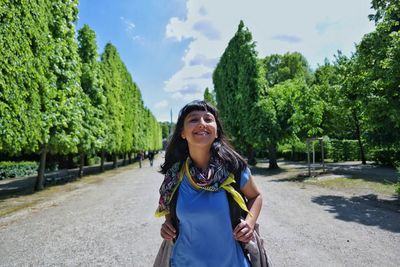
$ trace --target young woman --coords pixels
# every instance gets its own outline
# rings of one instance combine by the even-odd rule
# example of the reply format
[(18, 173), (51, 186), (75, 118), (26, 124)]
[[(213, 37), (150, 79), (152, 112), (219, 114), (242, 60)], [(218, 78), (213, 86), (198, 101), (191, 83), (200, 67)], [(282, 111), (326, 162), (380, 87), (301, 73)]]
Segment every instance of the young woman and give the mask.
[(159, 206), (156, 212), (156, 216), (166, 216), (161, 228), (161, 237), (166, 240), (173, 240), (174, 244), (170, 261), (172, 266), (250, 266), (241, 246), (253, 239), (253, 232), (262, 204), (262, 197), (243, 158), (229, 145), (218, 117), (217, 110), (205, 101), (193, 101), (182, 108), (180, 112), (175, 130), (166, 150), (165, 161), (161, 167), (161, 172), (166, 175), (160, 189), (160, 195)]

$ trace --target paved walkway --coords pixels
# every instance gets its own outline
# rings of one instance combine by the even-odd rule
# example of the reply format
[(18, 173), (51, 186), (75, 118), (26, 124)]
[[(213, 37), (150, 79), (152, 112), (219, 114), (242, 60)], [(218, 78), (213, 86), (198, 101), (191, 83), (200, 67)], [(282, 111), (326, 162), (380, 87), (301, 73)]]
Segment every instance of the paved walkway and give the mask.
[[(151, 266), (160, 244), (159, 229), (163, 219), (158, 219), (153, 216), (158, 200), (158, 189), (163, 177), (153, 168), (147, 166), (141, 169), (135, 168), (127, 169), (97, 183), (85, 184), (72, 191), (59, 193), (48, 200), (31, 208), (0, 219), (0, 266)], [(398, 250), (400, 242), (400, 213), (373, 206), (370, 201), (342, 192), (335, 192), (322, 188), (288, 181), (291, 172), (269, 172), (262, 169), (254, 169), (254, 177), (263, 194), (264, 200), (263, 209), (259, 219), (261, 232), (265, 239), (267, 248), (276, 266), (397, 266), (400, 261)]]

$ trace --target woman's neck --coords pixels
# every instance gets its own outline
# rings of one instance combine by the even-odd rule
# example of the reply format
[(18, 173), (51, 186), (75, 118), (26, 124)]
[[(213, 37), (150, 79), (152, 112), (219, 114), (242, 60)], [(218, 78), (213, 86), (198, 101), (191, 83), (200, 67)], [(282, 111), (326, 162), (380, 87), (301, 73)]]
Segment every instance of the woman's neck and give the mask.
[(211, 153), (209, 148), (201, 148), (195, 147), (197, 148), (189, 148), (189, 153), (192, 160), (197, 167), (203, 169), (201, 170), (205, 170), (208, 167), (210, 158), (211, 157)]

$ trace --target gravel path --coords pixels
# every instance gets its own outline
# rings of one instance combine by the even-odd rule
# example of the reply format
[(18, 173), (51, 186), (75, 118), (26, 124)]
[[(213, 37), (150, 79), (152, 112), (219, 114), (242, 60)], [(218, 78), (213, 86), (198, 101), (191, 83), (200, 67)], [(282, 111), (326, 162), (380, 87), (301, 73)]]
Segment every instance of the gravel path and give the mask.
[[(151, 168), (147, 166), (141, 169), (133, 168), (110, 177), (99, 183), (85, 185), (74, 191), (62, 193), (43, 204), (4, 218), (0, 218), (0, 266), (151, 266), (160, 244), (159, 229), (162, 219), (157, 219), (153, 215), (158, 199), (158, 188), (162, 179), (155, 167)], [(264, 205), (259, 221), (261, 226), (260, 230), (265, 239), (266, 245), (275, 266), (399, 266), (400, 258), (399, 248), (400, 240), (400, 213), (376, 207), (366, 200), (350, 194), (302, 184), (283, 181), (290, 173), (284, 172), (266, 176), (256, 170), (253, 175), (263, 193)]]

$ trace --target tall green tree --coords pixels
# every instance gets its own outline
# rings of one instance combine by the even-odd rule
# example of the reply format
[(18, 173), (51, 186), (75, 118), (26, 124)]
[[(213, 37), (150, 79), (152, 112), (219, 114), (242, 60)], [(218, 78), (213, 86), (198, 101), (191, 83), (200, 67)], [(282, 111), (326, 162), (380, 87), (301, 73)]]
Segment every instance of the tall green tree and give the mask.
[(314, 74), (314, 81), (312, 85), (314, 91), (316, 91), (319, 96), (323, 101), (323, 118), (321, 126), (323, 130), (323, 134), (335, 139), (352, 139), (351, 135), (352, 127), (350, 121), (350, 115), (347, 108), (343, 106), (344, 97), (341, 93), (341, 77), (340, 77), (338, 64), (332, 64), (326, 59), (323, 65), (318, 66)]
[(256, 102), (259, 109), (256, 113), (257, 123), (253, 123), (253, 135), (254, 140), (261, 148), (266, 147), (269, 152), (269, 166), (271, 169), (278, 168), (277, 159), (277, 147), (279, 143), (300, 139), (318, 134), (321, 130), (320, 126), (322, 119), (322, 107), (315, 94), (309, 85), (312, 80), (312, 76), (306, 59), (299, 53), (287, 53), (283, 55), (273, 54), (260, 61), (263, 69), (263, 73), (267, 86)]
[[(361, 77), (361, 85), (364, 90), (364, 104), (366, 107), (367, 138), (373, 145), (377, 146), (390, 153), (400, 155), (400, 96), (399, 92), (400, 80), (400, 4), (398, 0), (373, 0), (372, 5), (377, 12), (369, 18), (374, 21), (376, 25), (376, 30), (365, 35), (362, 40), (357, 46), (356, 55), (356, 64), (358, 67), (358, 76)], [(400, 162), (400, 158), (396, 159)]]
[(336, 59), (336, 65), (338, 68), (338, 72), (340, 79), (340, 92), (339, 97), (343, 99), (342, 106), (347, 109), (348, 118), (352, 129), (351, 134), (353, 138), (358, 140), (360, 157), (362, 161), (362, 164), (366, 164), (366, 159), (363, 136), (365, 132), (366, 125), (365, 122), (367, 109), (363, 103), (363, 98), (365, 97), (365, 93), (363, 83), (364, 78), (360, 73), (359, 66), (354, 56), (351, 58), (347, 58), (339, 53)]
[(80, 168), (79, 175), (82, 176), (83, 172), (84, 161), (85, 155), (89, 154), (93, 155), (97, 152), (103, 150), (105, 147), (105, 139), (107, 130), (107, 126), (104, 122), (105, 110), (105, 99), (102, 88), (102, 81), (100, 75), (100, 66), (98, 60), (99, 56), (97, 52), (96, 35), (94, 31), (86, 24), (78, 31), (78, 51), (81, 62), (81, 71), (80, 83), (84, 93), (82, 99), (84, 112), (83, 123), (83, 131), (78, 148), (80, 156)]
[(41, 30), (44, 35), (39, 35), (40, 42), (33, 42), (34, 46), (37, 50), (37, 57), (43, 69), (43, 74), (46, 78), (48, 82), (42, 84), (38, 89), (38, 93), (40, 97), (41, 133), (41, 138), (39, 142), (41, 158), (39, 166), (39, 170), (35, 188), (39, 190), (43, 188), (45, 166), (47, 153), (57, 154), (63, 154), (76, 153), (80, 137), (82, 133), (82, 120), (83, 116), (82, 103), (82, 91), (79, 80), (80, 72), (80, 64), (75, 33), (74, 23), (77, 19), (78, 9), (77, 10), (78, 0), (72, 0), (67, 2), (59, 0), (54, 1), (43, 1), (38, 3), (42, 12), (43, 17), (39, 18), (37, 13), (34, 13), (35, 19), (43, 22)]
[(116, 167), (117, 157), (122, 151), (123, 136), (124, 136), (123, 124), (125, 113), (125, 107), (123, 104), (122, 98), (124, 97), (122, 69), (123, 70), (122, 61), (116, 48), (110, 43), (108, 43), (101, 57), (101, 65), (103, 81), (103, 90), (107, 100), (104, 122), (108, 125), (109, 130), (106, 139), (106, 151), (114, 156), (114, 167)]
[(38, 146), (41, 139), (41, 100), (39, 92), (41, 87), (48, 87), (48, 82), (45, 72), (46, 66), (42, 64), (43, 56), (48, 50), (46, 43), (47, 39), (46, 32), (48, 15), (44, 6), (34, 1), (3, 1), (0, 7), (0, 117), (0, 152), (12, 155), (17, 155), (23, 152), (34, 152), (38, 150)]
[(251, 127), (255, 118), (252, 109), (257, 108), (254, 104), (256, 103), (259, 93), (261, 89), (259, 68), (257, 60), (257, 53), (255, 49), (255, 44), (252, 39), (252, 34), (244, 25), (243, 21), (240, 21), (237, 31), (225, 50), (213, 74), (213, 80), (218, 108), (227, 131), (233, 139), (234, 144), (242, 150), (246, 150), (249, 159), (249, 163), (254, 164), (255, 162), (253, 145), (251, 141), (252, 139)]

